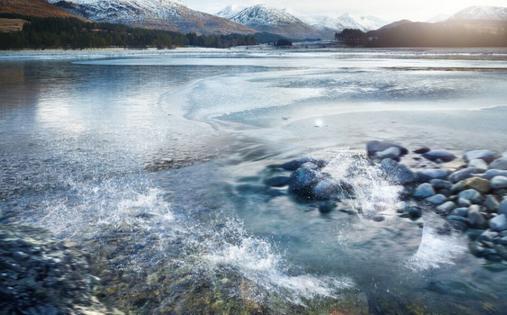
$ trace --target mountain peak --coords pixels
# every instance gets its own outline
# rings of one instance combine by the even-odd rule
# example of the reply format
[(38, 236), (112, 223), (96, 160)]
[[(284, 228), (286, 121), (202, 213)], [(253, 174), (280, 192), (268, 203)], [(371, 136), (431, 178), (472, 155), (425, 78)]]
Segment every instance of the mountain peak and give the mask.
[(248, 25), (279, 25), (295, 23), (299, 23), (302, 21), (294, 16), (286, 12), (286, 10), (277, 9), (272, 7), (269, 7), (263, 4), (258, 4), (246, 8), (240, 11), (236, 14), (229, 18), (233, 21), (241, 24)]

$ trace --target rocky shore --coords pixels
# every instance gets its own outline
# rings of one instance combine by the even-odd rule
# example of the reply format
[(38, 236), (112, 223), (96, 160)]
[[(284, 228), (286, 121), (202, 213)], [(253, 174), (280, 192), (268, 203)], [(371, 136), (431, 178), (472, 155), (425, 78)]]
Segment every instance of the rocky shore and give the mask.
[[(454, 152), (426, 147), (414, 148), (410, 150), (399, 144), (385, 141), (369, 141), (366, 146), (366, 157), (369, 163), (377, 167), (389, 182), (402, 187), (400, 195), (401, 207), (396, 209), (399, 216), (417, 220), (427, 211), (435, 212), (446, 219), (447, 225), (441, 229), (441, 233), (450, 233), (454, 230), (466, 233), (470, 240), (469, 246), (471, 253), (478, 257), (499, 262), (507, 259), (507, 152), (502, 154), (489, 150), (475, 150), (467, 151), (460, 157)], [(346, 177), (338, 179), (325, 172), (328, 161), (319, 159), (305, 157), (271, 167), (280, 172), (277, 176), (265, 179), (265, 185), (273, 187), (287, 187), (287, 191), (298, 201), (316, 203), (321, 212), (328, 212), (337, 208), (337, 204), (341, 201), (355, 198), (354, 186), (349, 183)], [(382, 214), (371, 218), (376, 221), (384, 221)]]

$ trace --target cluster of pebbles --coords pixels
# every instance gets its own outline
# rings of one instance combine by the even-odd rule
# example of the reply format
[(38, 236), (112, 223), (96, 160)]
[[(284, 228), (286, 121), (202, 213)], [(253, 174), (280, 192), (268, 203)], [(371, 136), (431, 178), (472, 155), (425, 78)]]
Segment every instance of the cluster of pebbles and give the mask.
[[(369, 141), (366, 146), (368, 158), (372, 164), (377, 165), (391, 183), (403, 186), (401, 197), (405, 204), (398, 211), (402, 217), (409, 217), (416, 220), (427, 210), (433, 211), (445, 218), (450, 226), (457, 230), (466, 231), (470, 238), (470, 249), (474, 255), (494, 261), (507, 260), (507, 152), (502, 154), (489, 150), (474, 150), (465, 152), (462, 157), (457, 157), (452, 151), (431, 149), (426, 147), (420, 147), (410, 152), (407, 148), (395, 143), (383, 141)], [(319, 209), (324, 212), (334, 209), (337, 201), (354, 197), (354, 187), (344, 180), (336, 179), (324, 171), (328, 161), (306, 157), (290, 161), (284, 164), (273, 166), (278, 169), (291, 172), (289, 176), (278, 176), (267, 179), (264, 184), (273, 187), (287, 187), (290, 194), (300, 200), (320, 203)]]

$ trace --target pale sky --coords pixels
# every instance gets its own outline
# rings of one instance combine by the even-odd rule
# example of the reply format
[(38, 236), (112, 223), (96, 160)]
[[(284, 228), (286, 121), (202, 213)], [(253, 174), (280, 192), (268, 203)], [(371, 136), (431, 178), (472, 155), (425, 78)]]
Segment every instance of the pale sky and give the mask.
[(327, 15), (332, 16), (347, 13), (367, 15), (373, 15), (388, 20), (410, 19), (415, 20), (424, 21), (439, 15), (450, 15), (464, 8), (475, 5), (484, 6), (488, 5), (495, 6), (507, 6), (507, 0), (269, 0), (215, 0), (211, 1), (207, 0), (179, 0), (183, 3), (193, 9), (211, 13), (215, 13), (228, 5), (233, 5), (246, 6), (260, 3), (279, 8), (286, 8), (289, 12), (301, 15)]

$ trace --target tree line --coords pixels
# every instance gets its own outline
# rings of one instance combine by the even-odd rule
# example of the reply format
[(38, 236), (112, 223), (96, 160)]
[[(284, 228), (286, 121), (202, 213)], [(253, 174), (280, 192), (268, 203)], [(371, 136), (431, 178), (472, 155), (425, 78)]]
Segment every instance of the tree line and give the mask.
[(0, 33), (0, 49), (54, 49), (58, 48), (69, 49), (102, 48), (116, 47), (127, 48), (145, 48), (154, 47), (162, 49), (183, 46), (194, 46), (224, 48), (243, 45), (256, 45), (257, 41), (254, 35), (231, 34), (227, 35), (198, 35), (193, 33), (185, 34), (167, 31), (136, 28), (115, 24), (86, 22), (73, 18), (45, 18), (27, 17), (16, 15), (4, 14), (0, 17), (24, 19), (28, 21), (20, 32)]

